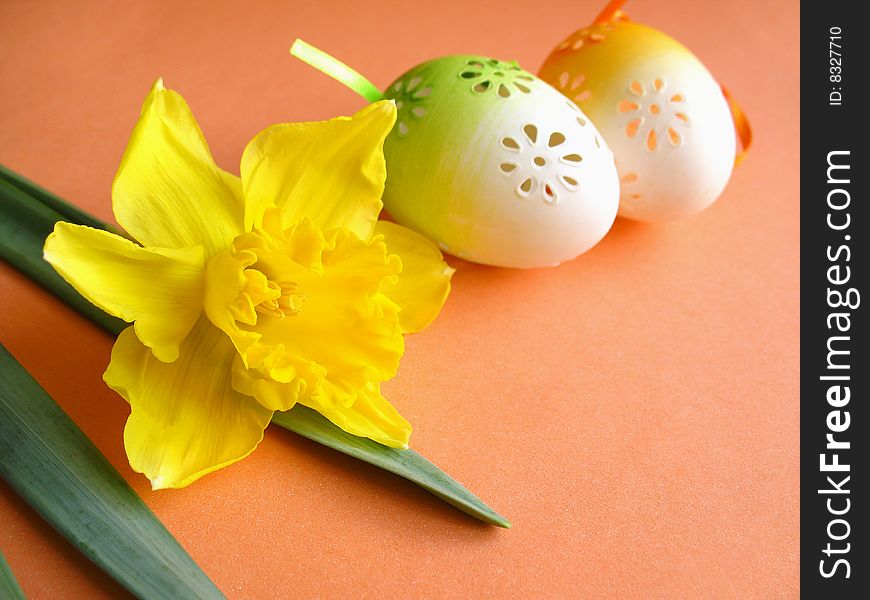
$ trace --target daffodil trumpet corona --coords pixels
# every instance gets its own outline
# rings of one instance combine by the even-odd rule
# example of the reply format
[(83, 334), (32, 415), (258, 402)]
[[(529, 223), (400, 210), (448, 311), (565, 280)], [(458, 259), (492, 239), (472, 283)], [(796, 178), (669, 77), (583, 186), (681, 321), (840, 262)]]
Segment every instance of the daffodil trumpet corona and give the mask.
[(746, 116), (727, 91), (717, 83), (705, 66), (682, 44), (659, 30), (629, 20), (622, 8), (627, 0), (612, 0), (591, 25), (577, 30), (558, 44), (540, 68), (539, 76), (576, 103), (595, 123), (614, 152), (620, 179), (619, 216), (644, 221), (667, 221), (691, 216), (710, 206), (724, 190), (735, 164), (739, 164), (751, 144), (752, 133)]
[(444, 56), (418, 65), (397, 78), (383, 93), (353, 69), (302, 41), (297, 39), (290, 52), (373, 102), (382, 98), (394, 101), (398, 112), (397, 124), (385, 141), (384, 150), (389, 173), (384, 194), (384, 205), (396, 221), (429, 237), (445, 252), (470, 261), (504, 267), (527, 268), (554, 266), (572, 259), (592, 248), (609, 230), (617, 213), (619, 184), (612, 154), (598, 130), (575, 103), (515, 63), (477, 55)]
[(397, 449), (407, 447), (412, 427), (381, 394), (380, 384), (394, 376), (404, 349), (403, 335), (424, 329), (439, 312), (449, 291), (452, 272), (433, 243), (413, 231), (378, 219), (386, 172), (382, 146), (397, 117), (393, 102), (379, 100), (352, 116), (312, 123), (291, 123), (272, 126), (255, 136), (243, 151), (239, 177), (219, 169), (185, 100), (158, 80), (147, 97), (112, 185), (113, 211), (131, 240), (100, 229), (60, 221), (45, 242), (44, 257), (79, 293), (103, 310), (132, 324), (119, 335), (103, 380), (128, 401), (132, 409), (124, 431), (124, 443), (132, 467), (147, 476), (155, 489), (183, 487), (204, 475), (243, 458), (255, 449), (274, 413), (301, 404), (319, 412), (343, 430)]

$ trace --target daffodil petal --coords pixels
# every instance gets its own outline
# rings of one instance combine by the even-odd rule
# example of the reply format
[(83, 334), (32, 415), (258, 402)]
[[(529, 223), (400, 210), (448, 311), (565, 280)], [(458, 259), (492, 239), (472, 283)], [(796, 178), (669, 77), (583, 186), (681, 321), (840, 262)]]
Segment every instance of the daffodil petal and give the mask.
[(281, 211), (282, 224), (285, 228), (308, 216), (322, 230), (344, 226), (365, 241), (370, 237), (382, 205), (381, 200), (386, 174), (382, 143), (395, 122), (397, 109), (390, 101), (373, 103), (352, 117), (340, 117), (321, 122), (280, 124), (265, 129), (248, 144), (241, 160), (241, 172), (245, 201), (245, 227), (260, 226), (265, 210), (274, 203)]
[(412, 429), (410, 423), (380, 394), (380, 383), (369, 383), (358, 392), (350, 405), (346, 406), (346, 395), (324, 381), (318, 394), (307, 398), (300, 398), (299, 402), (319, 412), (346, 432), (362, 437), (366, 437), (390, 447), (399, 448), (407, 448)]
[(132, 236), (145, 246), (176, 248), (203, 245), (209, 257), (228, 247), (233, 238), (242, 231), (244, 213), (240, 179), (218, 168), (200, 129), (183, 97), (174, 91), (165, 88), (159, 79), (147, 97), (114, 180), (112, 189), (113, 207), (116, 219)]
[(439, 313), (450, 291), (450, 280), (455, 270), (446, 264), (439, 249), (427, 238), (411, 230), (391, 222), (379, 221), (375, 229), (375, 234), (383, 235), (389, 253), (398, 255), (402, 262), (402, 270), (396, 282), (385, 282), (380, 291), (401, 307), (399, 320), (404, 332), (413, 333), (421, 330), (430, 324)]
[(135, 334), (163, 362), (172, 362), (178, 358), (180, 345), (202, 313), (202, 299), (204, 292), (204, 254), (202, 246), (178, 249), (144, 248), (130, 241), (105, 231), (58, 221), (52, 234), (45, 241), (44, 256), (60, 275), (87, 299), (108, 313), (129, 322), (135, 321)]
[(206, 474), (240, 460), (252, 452), (261, 440), (273, 413), (250, 397), (234, 391), (231, 384), (231, 370), (236, 353), (229, 339), (203, 317), (195, 326), (182, 346), (179, 361), (169, 364), (156, 361), (129, 328), (123, 331), (114, 345), (110, 364), (103, 379), (130, 403), (132, 411), (124, 431), (124, 441), (130, 463), (135, 471), (145, 474), (151, 480), (153, 489), (184, 487)]

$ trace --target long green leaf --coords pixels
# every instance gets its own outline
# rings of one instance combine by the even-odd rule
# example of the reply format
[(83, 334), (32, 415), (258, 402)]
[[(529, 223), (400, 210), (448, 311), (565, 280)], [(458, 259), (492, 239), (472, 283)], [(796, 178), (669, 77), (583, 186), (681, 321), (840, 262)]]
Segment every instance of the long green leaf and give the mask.
[(0, 172), (0, 242), (0, 256), (42, 286), (98, 325), (117, 335), (126, 326), (124, 322), (103, 312), (80, 295), (67, 282), (63, 280), (43, 258), (42, 249), (46, 238), (58, 220), (67, 220), (64, 216), (39, 201), (40, 196), (32, 196), (5, 178), (6, 170)]
[(38, 200), (43, 205), (61, 215), (64, 220), (96, 228), (103, 228), (118, 233), (117, 231), (93, 216), (68, 203), (59, 197), (28, 179), (0, 164), (0, 179), (18, 188), (30, 196)]
[(7, 600), (26, 600), (25, 596), (13, 574), (2, 552), (0, 552), (0, 599)]
[(224, 597), (150, 510), (85, 435), (0, 343), (0, 475), (38, 512), (84, 554), (135, 595), (144, 599), (203, 599)]
[(510, 522), (494, 511), (447, 474), (413, 450), (389, 448), (371, 440), (349, 434), (315, 411), (298, 404), (292, 410), (274, 415), (272, 422), (316, 442), (398, 475), (415, 483), (457, 508), (486, 522), (506, 528), (510, 527)]
[[(69, 204), (53, 195), (50, 205), (44, 204), (41, 199), (47, 192), (29, 192), (30, 181), (18, 176), (14, 182), (8, 179), (9, 169), (0, 169), (0, 196), (4, 201), (0, 224), (0, 255), (44, 287), (112, 334), (117, 335), (127, 324), (107, 315), (84, 299), (42, 260), (42, 248), (45, 238), (59, 219), (111, 230), (111, 228), (77, 209), (64, 209)], [(503, 527), (510, 527), (509, 521), (491, 509), (476, 496), (429, 461), (412, 450), (396, 450), (369, 440), (348, 434), (315, 412), (298, 405), (286, 413), (276, 413), (272, 423), (319, 443), (394, 473), (419, 485), (466, 513), (482, 521)], [(77, 214), (86, 216), (84, 220), (78, 219)], [(60, 207), (62, 212), (55, 211), (53, 207)]]

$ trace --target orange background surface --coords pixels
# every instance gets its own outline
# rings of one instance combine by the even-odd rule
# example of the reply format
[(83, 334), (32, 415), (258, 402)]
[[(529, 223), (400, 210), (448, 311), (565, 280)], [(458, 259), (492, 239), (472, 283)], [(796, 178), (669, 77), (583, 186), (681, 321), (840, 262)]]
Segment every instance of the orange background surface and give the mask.
[[(101, 383), (112, 340), (6, 265), (0, 264), (0, 339), (78, 423), (230, 598), (306, 597), (791, 598), (799, 594), (799, 156), (798, 2), (634, 1), (627, 6), (632, 19), (661, 28), (686, 44), (735, 95), (754, 123), (756, 144), (716, 205), (694, 219), (654, 226), (619, 220), (604, 241), (586, 255), (559, 268), (526, 272), (482, 267), (455, 260), (454, 290), (441, 316), (428, 330), (410, 338), (399, 374), (384, 391), (416, 428), (411, 444), (514, 522), (511, 531), (484, 526), (399, 478), (272, 427), (254, 455), (181, 491), (151, 492), (145, 478), (130, 471), (121, 442), (128, 405)], [(300, 36), (356, 66), (380, 87), (408, 68), (435, 55), (470, 52), (515, 59), (534, 72), (554, 45), (595, 16), (601, 3), (569, 1), (303, 2), (66, 2), (2, 0), (0, 9), (0, 161), (105, 219), (111, 218), (109, 186), (143, 99), (158, 75), (188, 99), (221, 166), (235, 171), (245, 142), (267, 124), (351, 114), (364, 104), (351, 92), (289, 56), (292, 38)], [(75, 551), (0, 481), (0, 547), (31, 598), (120, 598), (126, 592)]]

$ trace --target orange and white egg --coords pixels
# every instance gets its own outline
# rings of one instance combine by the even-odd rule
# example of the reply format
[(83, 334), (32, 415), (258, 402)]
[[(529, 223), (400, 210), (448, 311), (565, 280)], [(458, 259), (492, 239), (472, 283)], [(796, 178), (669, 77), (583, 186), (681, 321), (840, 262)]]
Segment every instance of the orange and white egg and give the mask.
[(557, 46), (540, 69), (539, 76), (576, 103), (595, 124), (613, 151), (620, 179), (619, 216), (646, 221), (662, 221), (683, 218), (704, 210), (721, 195), (734, 166), (736, 143), (734, 124), (727, 100), (713, 76), (691, 52), (671, 37), (653, 28), (618, 18), (614, 18), (577, 31)]

